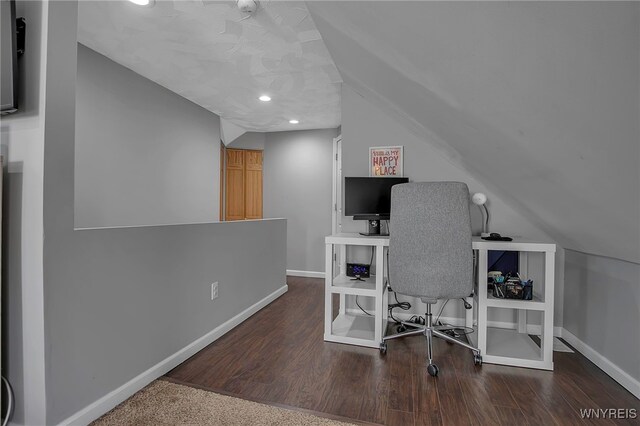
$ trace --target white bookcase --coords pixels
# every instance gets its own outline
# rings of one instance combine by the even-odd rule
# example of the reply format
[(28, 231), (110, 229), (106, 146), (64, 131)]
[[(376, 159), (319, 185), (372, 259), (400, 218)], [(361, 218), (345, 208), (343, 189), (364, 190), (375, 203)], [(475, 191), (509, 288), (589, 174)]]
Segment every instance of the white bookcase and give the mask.
[[(364, 236), (354, 233), (342, 233), (325, 237), (326, 250), (325, 297), (325, 323), (324, 341), (336, 342), (378, 348), (384, 335), (387, 318), (388, 299), (385, 287), (385, 275), (384, 264), (385, 250), (388, 246), (389, 240), (388, 236)], [(371, 270), (371, 277), (361, 281), (355, 281), (346, 276), (346, 264), (343, 258), (337, 267), (334, 256), (338, 251), (344, 256), (347, 246), (359, 246), (372, 247), (375, 251), (375, 268)], [(347, 309), (347, 299), (357, 297), (372, 299), (374, 308), (371, 317), (358, 310)]]
[[(478, 263), (478, 280), (474, 298), (474, 306), (476, 321), (475, 332), (469, 335), (470, 341), (480, 349), (485, 363), (508, 365), (549, 370), (553, 370), (553, 326), (556, 244), (542, 243), (519, 240), (508, 242), (487, 241), (474, 237), (473, 248), (476, 252)], [(517, 251), (526, 259), (527, 253), (538, 252), (544, 254), (544, 279), (534, 281), (533, 301), (495, 298), (487, 292), (488, 250), (509, 251)], [(516, 328), (509, 328), (494, 326), (488, 320), (490, 309), (512, 309), (518, 312)], [(541, 312), (542, 323), (539, 328), (540, 332), (540, 347), (531, 339), (526, 314), (531, 311)]]

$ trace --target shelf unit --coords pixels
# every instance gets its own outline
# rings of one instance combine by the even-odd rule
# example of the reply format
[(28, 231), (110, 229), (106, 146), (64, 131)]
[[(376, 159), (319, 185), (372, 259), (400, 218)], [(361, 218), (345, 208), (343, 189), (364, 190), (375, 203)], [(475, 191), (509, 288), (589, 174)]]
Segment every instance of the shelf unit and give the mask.
[[(477, 286), (474, 297), (474, 309), (477, 316), (476, 333), (469, 335), (473, 344), (478, 346), (483, 356), (483, 362), (549, 370), (553, 370), (553, 324), (556, 244), (526, 241), (495, 242), (474, 238), (473, 247), (477, 254), (478, 264), (478, 275)], [(488, 293), (487, 271), (488, 265), (488, 254), (489, 250), (528, 252), (540, 252), (544, 254), (544, 281), (534, 283), (534, 295), (532, 301), (496, 298)], [(489, 326), (488, 317), (489, 309), (513, 309), (518, 311), (518, 327), (514, 330)], [(527, 334), (526, 311), (537, 311), (542, 313), (540, 347)]]
[[(343, 343), (378, 348), (381, 342), (385, 331), (384, 327), (387, 321), (387, 311), (388, 303), (385, 286), (384, 256), (385, 250), (389, 243), (389, 236), (364, 236), (354, 233), (341, 233), (325, 237), (326, 252), (325, 257), (325, 323), (324, 341)], [(343, 260), (338, 267), (335, 266), (334, 257), (337, 245), (341, 247), (340, 254), (345, 255), (347, 246), (366, 246), (373, 247), (375, 251), (375, 270), (371, 271), (371, 277), (360, 281), (356, 281), (346, 275), (346, 264)], [(360, 296), (372, 298), (374, 302), (374, 314), (370, 316), (346, 309), (347, 296)], [(339, 305), (338, 314), (334, 319), (333, 294), (339, 294)]]

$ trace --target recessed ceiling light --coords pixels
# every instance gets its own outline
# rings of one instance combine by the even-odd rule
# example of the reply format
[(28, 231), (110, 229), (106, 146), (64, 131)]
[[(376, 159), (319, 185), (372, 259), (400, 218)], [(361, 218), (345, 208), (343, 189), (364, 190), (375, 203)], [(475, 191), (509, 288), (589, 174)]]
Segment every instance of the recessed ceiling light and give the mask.
[(154, 0), (128, 0), (131, 2), (137, 5), (142, 6), (150, 6), (153, 4)]
[(293, 124), (299, 124), (299, 120), (293, 119), (288, 121), (290, 122), (288, 123)]
[(271, 97), (267, 95), (261, 95), (258, 99), (263, 102), (267, 102), (271, 101)]

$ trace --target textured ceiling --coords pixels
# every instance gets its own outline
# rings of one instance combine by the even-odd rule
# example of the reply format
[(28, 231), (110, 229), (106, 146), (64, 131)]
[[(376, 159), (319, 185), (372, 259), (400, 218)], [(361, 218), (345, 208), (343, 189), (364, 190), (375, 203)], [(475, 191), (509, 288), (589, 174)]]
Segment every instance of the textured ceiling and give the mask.
[[(249, 16), (240, 12), (233, 1), (220, 2), (175, 0), (159, 1), (152, 7), (139, 7), (127, 1), (80, 1), (78, 41), (143, 76), (248, 130), (269, 131), (337, 127), (340, 123), (340, 76), (329, 54), (304, 2), (262, 1), (256, 14)], [(266, 93), (273, 98), (269, 103), (260, 102), (257, 97)], [(299, 125), (288, 124), (289, 119), (300, 119)]]

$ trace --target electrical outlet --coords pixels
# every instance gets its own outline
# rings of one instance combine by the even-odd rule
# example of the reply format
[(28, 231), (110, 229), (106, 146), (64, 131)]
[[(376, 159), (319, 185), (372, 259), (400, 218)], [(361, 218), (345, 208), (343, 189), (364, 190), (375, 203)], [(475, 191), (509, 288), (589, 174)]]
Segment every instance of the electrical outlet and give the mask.
[(218, 298), (218, 282), (215, 282), (211, 284), (211, 300)]

